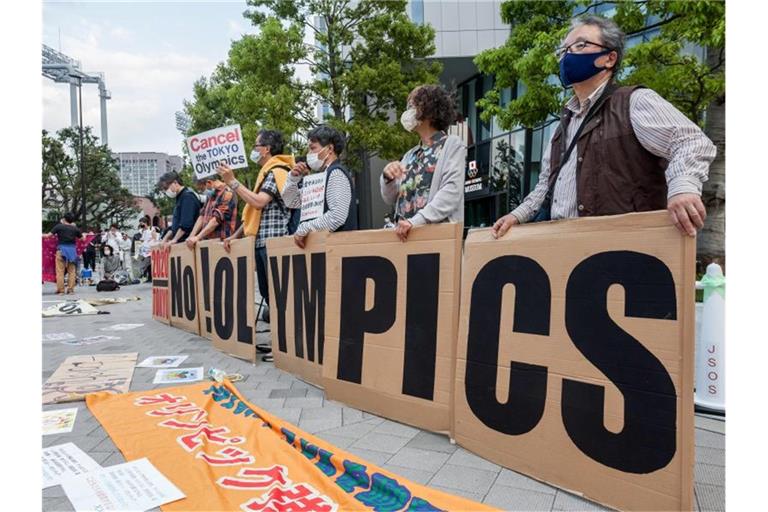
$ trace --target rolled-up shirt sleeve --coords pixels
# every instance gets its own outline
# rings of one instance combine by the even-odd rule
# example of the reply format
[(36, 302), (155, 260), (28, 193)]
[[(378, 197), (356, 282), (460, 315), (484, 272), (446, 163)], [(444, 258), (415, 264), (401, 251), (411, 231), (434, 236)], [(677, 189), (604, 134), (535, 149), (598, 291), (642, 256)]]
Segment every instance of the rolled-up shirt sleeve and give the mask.
[(291, 173), (289, 173), (282, 191), (280, 191), (283, 201), (287, 208), (298, 209), (301, 207), (301, 192), (299, 185), (304, 177), (300, 176), (295, 176)]
[(716, 147), (700, 128), (675, 107), (651, 89), (643, 88), (633, 92), (630, 98), (630, 118), (633, 129), (639, 141), (644, 148), (655, 155), (666, 159), (669, 163), (665, 173), (668, 186), (668, 197), (683, 193), (701, 194), (703, 184), (708, 178), (709, 167), (716, 155)]

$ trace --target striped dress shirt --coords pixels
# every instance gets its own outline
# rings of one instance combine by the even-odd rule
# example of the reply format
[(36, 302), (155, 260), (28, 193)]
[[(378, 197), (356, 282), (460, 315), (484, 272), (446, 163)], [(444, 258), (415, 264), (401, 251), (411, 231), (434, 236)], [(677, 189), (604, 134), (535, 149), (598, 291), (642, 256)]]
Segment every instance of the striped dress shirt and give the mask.
[[(349, 180), (340, 169), (337, 173), (332, 170), (327, 182), (325, 194), (328, 210), (317, 218), (303, 222), (297, 228), (296, 235), (303, 236), (313, 231), (325, 231), (332, 232), (343, 226), (346, 222), (352, 199), (352, 192)], [(301, 189), (297, 188), (303, 177), (289, 173), (282, 195), (286, 205), (290, 208), (301, 208)]]
[[(668, 189), (668, 198), (681, 193), (701, 194), (702, 184), (707, 180), (709, 167), (716, 154), (716, 147), (695, 123), (691, 121), (671, 104), (651, 89), (636, 89), (630, 96), (630, 119), (634, 132), (642, 146), (652, 154), (666, 159), (669, 163), (665, 172)], [(562, 167), (555, 183), (550, 215), (553, 219), (578, 218), (577, 199), (577, 165), (578, 143)], [(539, 179), (535, 188), (511, 214), (521, 223), (531, 220), (541, 206), (547, 193), (550, 168), (551, 137), (543, 154)], [(592, 104), (599, 96), (608, 82), (606, 81), (581, 104), (575, 94), (565, 106), (574, 113), (566, 131), (566, 148), (570, 143)]]

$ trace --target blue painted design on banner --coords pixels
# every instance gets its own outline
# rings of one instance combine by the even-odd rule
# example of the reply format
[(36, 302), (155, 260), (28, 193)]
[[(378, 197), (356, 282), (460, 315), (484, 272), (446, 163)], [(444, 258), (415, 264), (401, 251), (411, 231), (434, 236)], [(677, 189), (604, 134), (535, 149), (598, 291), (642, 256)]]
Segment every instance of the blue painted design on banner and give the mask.
[(317, 456), (318, 448), (317, 446), (310, 444), (304, 438), (300, 439), (301, 453), (308, 459), (312, 460)]
[(241, 401), (238, 401), (234, 413), (236, 415), (238, 415), (242, 413), (247, 410), (249, 410), (247, 404)]
[(407, 488), (397, 483), (397, 481), (384, 475), (378, 473), (374, 473), (372, 479), (372, 484), (370, 490), (356, 494), (355, 498), (364, 504), (372, 508), (377, 512), (399, 510), (403, 508), (411, 498), (411, 493)]
[(414, 497), (405, 512), (443, 512), (443, 510), (433, 506), (432, 504), (427, 501), (423, 499), (418, 497)]
[(336, 479), (336, 484), (348, 493), (354, 492), (355, 488), (358, 487), (366, 489), (370, 486), (370, 480), (368, 475), (366, 472), (366, 466), (348, 460), (344, 460), (343, 465), (345, 472)]
[(290, 431), (285, 428), (281, 428), (281, 432), (285, 437), (286, 442), (292, 446), (295, 440), (296, 434)]
[(319, 461), (315, 465), (327, 476), (332, 476), (337, 472), (336, 467), (332, 463), (331, 458), (333, 457), (333, 453), (323, 449), (319, 449)]

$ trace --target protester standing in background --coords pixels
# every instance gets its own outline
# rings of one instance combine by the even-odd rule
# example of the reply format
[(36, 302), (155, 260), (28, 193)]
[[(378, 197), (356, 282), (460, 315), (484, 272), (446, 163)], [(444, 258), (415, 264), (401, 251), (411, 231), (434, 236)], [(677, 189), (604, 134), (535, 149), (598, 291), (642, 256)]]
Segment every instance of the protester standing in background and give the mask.
[(457, 120), (454, 100), (446, 90), (438, 85), (426, 85), (415, 88), (409, 95), (406, 108), (401, 117), (401, 123), (407, 131), (416, 132), (421, 139), (419, 144), (408, 151), (400, 161), (391, 162), (384, 168), (380, 181), (381, 195), (386, 204), (395, 204), (395, 230), (402, 242), (406, 240), (410, 229), (415, 225), (444, 222), (463, 223), (464, 203), (464, 185), (466, 158), (466, 147), (460, 138), (454, 135), (447, 135), (446, 129)]
[(303, 249), (308, 233), (315, 231), (326, 231), (331, 232), (357, 230), (357, 207), (354, 195), (354, 186), (352, 176), (340, 162), (339, 157), (345, 146), (345, 136), (337, 130), (327, 125), (321, 125), (310, 131), (307, 136), (309, 143), (309, 150), (306, 163), (300, 162), (296, 164), (289, 175), (283, 194), (284, 201), (289, 208), (301, 208), (301, 193), (299, 186), (304, 176), (311, 172), (325, 172), (324, 213), (317, 218), (300, 223), (294, 235), (295, 244)]
[(131, 256), (131, 250), (132, 242), (127, 233), (122, 233), (122, 237), (119, 242), (120, 254), (120, 258), (124, 268), (128, 272), (129, 278), (132, 282), (133, 278), (133, 272)]
[(169, 171), (161, 176), (158, 183), (158, 187), (170, 198), (175, 200), (175, 204), (172, 223), (162, 240), (163, 243), (166, 247), (179, 242), (184, 242), (191, 232), (196, 222), (201, 209), (201, 203), (196, 193), (182, 184), (181, 179), (178, 173), (174, 171)]
[(77, 254), (76, 243), (78, 239), (85, 238), (80, 229), (74, 223), (75, 215), (69, 211), (64, 216), (59, 223), (52, 228), (51, 232), (45, 235), (46, 237), (57, 236), (58, 240), (58, 247), (56, 253), (56, 294), (65, 294), (64, 279), (64, 274), (67, 273), (67, 277), (68, 285), (66, 289), (67, 294), (74, 293), (75, 282), (77, 274), (76, 269)]

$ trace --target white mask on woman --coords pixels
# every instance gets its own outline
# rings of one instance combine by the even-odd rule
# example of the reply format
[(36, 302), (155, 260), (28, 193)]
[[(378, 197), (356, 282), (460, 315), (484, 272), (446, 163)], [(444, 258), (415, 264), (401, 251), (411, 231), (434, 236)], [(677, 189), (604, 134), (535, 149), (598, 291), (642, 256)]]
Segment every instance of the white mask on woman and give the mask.
[(418, 125), (419, 121), (417, 118), (417, 112), (414, 107), (410, 107), (402, 113), (400, 120), (402, 125), (408, 132), (412, 132)]
[(324, 163), (324, 159), (320, 159), (319, 155), (325, 147), (316, 153), (311, 152), (307, 154), (307, 165), (314, 171), (318, 171), (323, 168)]

